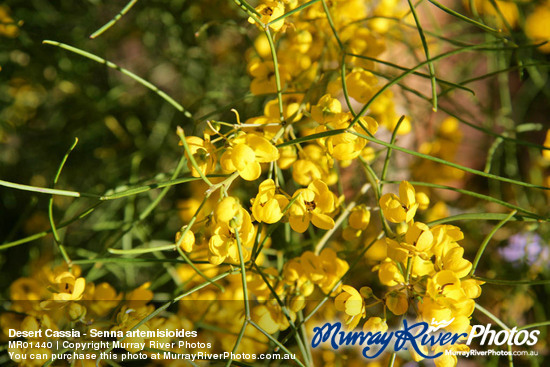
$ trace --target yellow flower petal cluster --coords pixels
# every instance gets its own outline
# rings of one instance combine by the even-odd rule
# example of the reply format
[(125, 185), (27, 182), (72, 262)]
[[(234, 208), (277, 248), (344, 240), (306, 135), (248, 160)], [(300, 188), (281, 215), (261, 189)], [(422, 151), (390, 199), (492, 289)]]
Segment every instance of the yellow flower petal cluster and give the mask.
[(325, 293), (330, 293), (349, 268), (347, 262), (339, 258), (334, 250), (326, 248), (318, 256), (310, 251), (306, 251), (298, 258), (293, 259), (286, 263), (283, 270), (283, 278), (287, 284), (292, 285), (306, 296), (310, 295), (313, 291), (313, 285), (317, 285)]
[(272, 179), (268, 179), (259, 184), (259, 191), (256, 197), (251, 200), (252, 204), (252, 212), (254, 219), (261, 223), (262, 222), (268, 223), (270, 224), (278, 222), (283, 216), (283, 210), (287, 205), (289, 201), (284, 195), (276, 194), (276, 187), (274, 182)]
[(244, 208), (241, 207), (230, 214), (224, 213), (224, 215), (216, 216), (217, 220), (212, 231), (212, 235), (208, 242), (209, 254), (208, 258), (209, 262), (215, 265), (221, 264), (227, 259), (234, 263), (239, 263), (239, 247), (238, 240), (240, 243), (243, 259), (247, 261), (250, 255), (249, 250), (253, 245), (256, 229), (253, 225), (250, 215)]
[(261, 174), (261, 167), (260, 163), (267, 163), (275, 161), (279, 158), (279, 153), (276, 147), (265, 138), (255, 134), (242, 134), (232, 140), (232, 144), (223, 154), (220, 161), (222, 168), (227, 172), (233, 172), (237, 171), (242, 178), (249, 181), (256, 180)]
[(399, 197), (392, 193), (384, 194), (380, 199), (380, 206), (385, 218), (389, 221), (394, 223), (409, 222), (414, 218), (419, 205), (416, 201), (415, 190), (413, 186), (406, 181), (402, 181), (399, 187)]
[(293, 198), (297, 198), (290, 208), (289, 221), (291, 228), (297, 232), (302, 233), (306, 231), (310, 223), (319, 228), (327, 230), (334, 227), (334, 220), (328, 215), (335, 210), (336, 195), (330, 191), (327, 185), (322, 180), (315, 180), (305, 189), (299, 189), (294, 193)]
[(362, 296), (356, 289), (352, 287), (347, 285), (342, 285), (342, 291), (335, 299), (335, 307), (338, 311), (342, 311), (346, 313), (347, 317), (345, 324), (347, 325), (349, 329), (354, 329), (365, 314), (365, 307), (364, 300)]
[[(258, 5), (255, 9), (260, 16), (259, 20), (263, 23), (266, 24), (278, 18), (284, 14), (284, 4), (279, 1), (266, 1)], [(284, 24), (284, 19), (273, 23), (268, 26), (275, 31), (279, 31)], [(251, 17), (249, 17), (248, 21), (253, 24), (256, 24), (255, 20)]]
[[(196, 162), (199, 169), (204, 176), (214, 171), (217, 159), (214, 145), (210, 141), (209, 135), (205, 134), (205, 140), (195, 136), (190, 136), (186, 137), (186, 142), (189, 147), (190, 152)], [(186, 151), (187, 165), (193, 177), (199, 177), (200, 175), (191, 162)], [(182, 145), (181, 141), (179, 145)]]

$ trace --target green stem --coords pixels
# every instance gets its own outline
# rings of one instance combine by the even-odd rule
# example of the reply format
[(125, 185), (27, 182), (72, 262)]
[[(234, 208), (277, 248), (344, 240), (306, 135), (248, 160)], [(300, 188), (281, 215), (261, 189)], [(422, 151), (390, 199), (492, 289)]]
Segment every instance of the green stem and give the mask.
[(477, 303), (475, 305), (476, 310), (477, 309), (488, 317), (492, 320), (503, 329), (508, 331), (510, 330), (508, 326), (497, 317), (494, 315), (489, 311)]
[(135, 4), (139, 0), (132, 0), (128, 2), (126, 6), (107, 23), (99, 29), (93, 33), (90, 37), (92, 39), (96, 38), (110, 28), (129, 11)]
[(312, 0), (299, 6), (286, 13), (275, 19), (267, 23), (266, 26), (276, 23), (306, 8), (316, 3), (321, 0)]
[(514, 210), (505, 218), (496, 225), (490, 233), (486, 236), (481, 245), (476, 255), (472, 264), (472, 268), (470, 272), (470, 276), (473, 276), (475, 271), (482, 256), (489, 242), (495, 233), (518, 212)]
[(270, 31), (269, 27), (266, 26), (264, 31), (269, 43), (270, 48), (272, 56), (274, 71), (274, 75), (276, 83), (277, 95), (279, 112), (280, 116), (280, 121), (284, 123), (284, 111), (282, 97), (282, 89), (277, 55), (275, 46), (273, 38)]
[(349, 131), (346, 129), (336, 129), (334, 130), (330, 130), (319, 133), (317, 133), (302, 137), (290, 140), (287, 141), (277, 145), (278, 148), (299, 144), (306, 142), (311, 141), (322, 138), (341, 134)]
[[(232, 350), (232, 354), (235, 354), (241, 342), (245, 332), (248, 322), (246, 318), (245, 318), (243, 322), (243, 324), (239, 333), (235, 344)], [(228, 359), (225, 365), (227, 367), (229, 367), (233, 361), (231, 358), (229, 359)]]
[(140, 77), (130, 71), (111, 62), (88, 52), (66, 44), (55, 41), (45, 40), (41, 43), (54, 46), (64, 49), (102, 64), (104, 64), (108, 67), (119, 71), (123, 74), (131, 78), (141, 84), (155, 93), (173, 106), (187, 117), (192, 118), (191, 113), (185, 110), (183, 106), (177, 102), (163, 91), (151, 83)]
[[(383, 187), (383, 181), (384, 181), (386, 177), (390, 159), (392, 154), (392, 148), (388, 148), (384, 163), (384, 164), (380, 179), (381, 180), (380, 185), (380, 191), (382, 191)], [(397, 138), (397, 133), (405, 117), (403, 114), (398, 121), (392, 133), (391, 139), (390, 140), (390, 144), (395, 144), (396, 136)]]
[[(397, 76), (378, 90), (364, 106), (350, 124), (350, 129), (368, 109), (373, 102), (389, 88), (400, 81), (408, 75), (413, 73), (420, 68), (428, 64), (441, 59), (449, 57), (456, 54), (464, 52), (483, 48), (488, 45), (483, 44), (478, 45), (474, 45), (462, 47), (451, 51), (440, 54), (432, 58), (418, 64), (414, 67)], [(349, 56), (353, 56), (361, 58), (363, 56), (355, 54), (348, 53)]]
[(390, 357), (390, 359), (388, 363), (388, 367), (393, 367), (396, 359), (396, 354), (397, 353), (393, 352)]
[[(67, 265), (71, 268), (72, 264), (71, 260), (61, 240), (56, 228), (55, 222), (53, 216), (53, 203), (54, 195), (52, 195), (49, 200), (48, 207), (48, 216), (49, 220), (55, 243), (56, 243)], [(56, 185), (60, 176), (62, 170), (70, 154), (76, 146), (78, 142), (78, 138), (75, 138), (74, 142), (69, 148), (65, 154), (59, 166), (53, 181), (52, 188)]]
[(542, 322), (534, 323), (523, 326), (518, 328), (518, 330), (522, 330), (541, 327), (550, 326), (550, 321), (544, 321)]
[(346, 53), (344, 52), (343, 51), (342, 56), (340, 68), (342, 87), (342, 91), (347, 105), (350, 112), (352, 113), (353, 117), (357, 116), (356, 115), (356, 114), (351, 103), (347, 87), (346, 74), (346, 67), (345, 63)]
[[(428, 46), (424, 32), (417, 15), (415, 8), (410, 0), (407, 0), (414, 19), (417, 27), (418, 31), (427, 60), (431, 60)], [(433, 111), (436, 112), (437, 110), (437, 91), (435, 73), (435, 69), (432, 61), (428, 61), (428, 67), (430, 75), (432, 91), (432, 95)]]
[(362, 134), (355, 131), (347, 131), (350, 133), (383, 146), (390, 148), (415, 156), (443, 164), (466, 172), (475, 174), (484, 177), (521, 186), (546, 190), (550, 190), (550, 188), (538, 185), (536, 185), (499, 176), (463, 166), (440, 158), (421, 153), (379, 140), (373, 137)]
[(245, 320), (250, 320), (250, 307), (248, 295), (245, 264), (244, 262), (242, 245), (239, 233), (237, 228), (234, 228), (235, 236), (237, 244), (239, 258), (240, 264), (241, 276), (243, 291), (244, 302), (245, 314)]
[(179, 125), (177, 128), (177, 134), (179, 137), (182, 144), (187, 155), (187, 158), (191, 163), (193, 167), (197, 172), (201, 178), (208, 186), (212, 187), (213, 185), (210, 180), (206, 177), (205, 173), (201, 170), (196, 161), (188, 145), (184, 131)]
[(175, 251), (177, 247), (173, 244), (148, 248), (121, 249), (109, 248), (107, 252), (118, 255), (135, 255), (155, 252), (164, 251)]
[[(0, 251), (9, 248), (36, 240), (46, 236), (51, 233), (51, 229), (44, 231), (26, 237), (15, 241), (10, 242), (0, 245)], [(88, 215), (91, 214), (100, 203), (96, 203), (91, 207), (87, 209), (70, 219), (57, 225), (57, 228), (63, 228), (76, 221), (83, 218)]]
[(498, 36), (503, 37), (502, 33), (500, 31), (485, 25), (472, 19), (465, 16), (433, 0), (427, 0), (431, 3), (445, 12), (456, 17), (481, 29), (494, 35)]
[(323, 7), (330, 27), (335, 38), (340, 48), (344, 54), (345, 56), (345, 49), (343, 44), (339, 37), (336, 29), (325, 0), (322, 0)]
[[(258, 325), (253, 321), (250, 321), (251, 326), (252, 325), (263, 334), (270, 340), (275, 344), (282, 350), (289, 355), (292, 354), (287, 348), (271, 335), (264, 330)], [(302, 367), (306, 367), (300, 360), (296, 359), (293, 359), (295, 363)]]

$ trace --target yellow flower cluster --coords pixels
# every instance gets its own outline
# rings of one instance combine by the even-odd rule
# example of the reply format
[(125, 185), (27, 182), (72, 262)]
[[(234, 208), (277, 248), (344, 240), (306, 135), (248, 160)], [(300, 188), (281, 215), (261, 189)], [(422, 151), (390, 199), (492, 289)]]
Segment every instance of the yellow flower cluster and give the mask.
[[(413, 221), (420, 204), (413, 186), (404, 180), (399, 187), (399, 196), (389, 193), (380, 197), (380, 206), (385, 220), (401, 225), (402, 231), (391, 237), (386, 237), (387, 257), (373, 268), (378, 274), (379, 281), (390, 289), (381, 297), (376, 297), (370, 288), (364, 287), (359, 291), (349, 285), (342, 286), (342, 292), (335, 299), (335, 307), (346, 314), (348, 327), (354, 328), (362, 319), (367, 317), (366, 302), (369, 298), (374, 300), (368, 307), (382, 303), (384, 308), (396, 315), (402, 315), (413, 310), (418, 319), (426, 322), (452, 320), (445, 330), (458, 333), (470, 332), (470, 317), (474, 310), (474, 299), (480, 296), (482, 282), (471, 278), (472, 263), (464, 258), (464, 248), (458, 244), (465, 237), (458, 227), (450, 225), (438, 225), (431, 227), (423, 223)], [(375, 320), (371, 317), (364, 325), (364, 330), (386, 328), (385, 319)], [(437, 366), (451, 366), (456, 364), (456, 359), (452, 359), (450, 364), (448, 358), (443, 356), (435, 360)], [(418, 360), (419, 356), (413, 356)]]
[[(236, 123), (209, 121), (201, 136), (185, 136), (182, 128), (178, 130), (189, 178), (198, 179), (187, 186), (190, 198), (178, 201), (178, 212), (183, 225), (175, 236), (174, 247), (189, 264), (169, 269), (173, 280), (187, 289), (204, 284), (180, 302), (177, 316), (151, 318), (153, 293), (147, 284), (123, 295), (107, 283), (87, 283), (76, 266), (19, 279), (12, 286), (13, 310), (18, 317), (1, 317), (3, 331), (10, 327), (33, 330), (46, 327), (62, 329), (73, 323), (83, 330), (93, 328), (123, 332), (137, 328), (142, 331), (210, 326), (198, 334), (206, 346), (196, 350), (221, 351), (240, 351), (261, 353), (268, 349), (268, 334), (276, 334), (303, 320), (303, 312), (314, 306), (306, 301), (333, 297), (335, 310), (344, 313), (347, 328), (355, 328), (364, 319), (364, 330), (387, 331), (388, 311), (399, 317), (412, 310), (420, 320), (454, 320), (447, 329), (459, 332), (467, 330), (481, 283), (469, 277), (472, 265), (464, 256), (461, 229), (449, 225), (429, 226), (414, 219), (418, 211), (428, 209), (429, 195), (417, 192), (409, 182), (401, 182), (398, 194), (387, 193), (371, 206), (366, 205), (374, 197), (363, 192), (352, 200), (343, 186), (357, 183), (352, 179), (341, 181), (342, 168), (353, 174), (359, 160), (367, 166), (375, 152), (366, 143), (383, 127), (392, 132), (399, 122), (392, 93), (388, 89), (372, 100), (381, 88), (372, 59), (384, 52), (391, 18), (402, 12), (394, 0), (383, 0), (374, 8), (359, 0), (316, 2), (282, 19), (278, 18), (307, 2), (302, 0), (264, 1), (249, 12), (248, 22), (259, 26), (262, 31), (246, 54), (247, 70), (251, 77), (250, 90), (255, 96), (266, 96), (263, 114), (242, 121), (236, 112)], [(369, 286), (358, 289), (342, 282), (351, 267), (345, 259), (346, 249), (358, 254), (357, 244), (371, 235), (371, 213), (380, 210), (386, 235), (372, 272), (388, 290), (378, 297)], [(422, 146), (420, 152), (447, 160), (454, 160), (461, 138), (456, 119), (444, 120), (436, 140)], [(462, 172), (446, 167), (437, 169), (438, 180), (460, 179)], [(434, 164), (424, 160), (412, 171), (421, 176), (434, 176)], [(404, 118), (397, 133), (405, 134), (412, 130), (411, 120)], [(273, 239), (293, 238), (291, 249)], [(362, 116), (356, 116), (357, 107), (370, 104)], [(383, 307), (383, 314), (371, 315), (371, 307)], [(127, 342), (142, 343), (150, 338), (127, 338)], [(218, 288), (211, 284), (213, 276), (218, 278)], [(247, 326), (251, 321), (265, 332)], [(366, 24), (365, 19), (374, 15), (377, 19)], [(169, 349), (176, 352), (187, 351), (179, 347)], [(197, 307), (204, 301), (204, 313)]]

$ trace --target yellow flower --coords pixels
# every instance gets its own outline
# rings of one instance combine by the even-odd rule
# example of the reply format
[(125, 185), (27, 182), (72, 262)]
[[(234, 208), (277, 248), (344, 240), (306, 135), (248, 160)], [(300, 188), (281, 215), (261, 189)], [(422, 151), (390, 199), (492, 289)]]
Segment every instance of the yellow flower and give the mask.
[[(117, 315), (116, 319), (118, 324), (111, 329), (113, 331), (117, 331), (119, 330), (125, 332), (133, 328), (137, 323), (142, 321), (147, 316), (154, 311), (154, 306), (144, 306), (133, 308), (124, 305)], [(138, 345), (140, 343), (144, 343), (147, 338), (140, 336), (131, 336), (125, 338), (126, 348), (129, 352), (134, 353), (141, 350)], [(151, 330), (147, 322), (138, 327), (139, 332), (145, 333)]]
[(274, 182), (272, 179), (268, 179), (260, 183), (258, 195), (252, 200), (252, 213), (255, 219), (259, 222), (263, 222), (271, 224), (277, 222), (282, 218), (283, 214), (282, 210), (285, 208), (288, 203), (288, 199), (284, 195), (276, 194), (276, 187)]
[(63, 272), (55, 278), (54, 282), (57, 287), (58, 293), (54, 293), (52, 298), (56, 301), (72, 301), (81, 299), (85, 289), (86, 282), (84, 278), (80, 277), (74, 277), (76, 276), (69, 272)]
[[(348, 44), (350, 54), (362, 55), (368, 57), (375, 58), (381, 54), (386, 48), (385, 43), (387, 41), (370, 30), (375, 30), (372, 26), (380, 19), (372, 19), (369, 23), (368, 29), (365, 27), (355, 27), (350, 24), (349, 26), (342, 30), (341, 35), (342, 41)], [(375, 68), (373, 61), (358, 57), (352, 56), (346, 59), (354, 65), (367, 70)]]
[(412, 253), (421, 255), (422, 257), (427, 258), (434, 241), (434, 237), (429, 228), (426, 224), (419, 222), (414, 222), (408, 229), (405, 235), (404, 241), (399, 244), (405, 249)]
[[(194, 244), (195, 244), (195, 237), (194, 233), (190, 230), (187, 230), (184, 237), (181, 241), (180, 246), (183, 251), (187, 252), (191, 252)], [(182, 232), (178, 231), (176, 235), (176, 240), (175, 238), (176, 245), (180, 240)]]
[(457, 277), (462, 278), (466, 276), (470, 271), (472, 267), (472, 263), (469, 261), (463, 258), (464, 248), (460, 246), (456, 245), (456, 247), (453, 247), (444, 253), (437, 263), (441, 270), (442, 269), (449, 270), (455, 273)]
[(438, 201), (426, 214), (426, 221), (429, 222), (449, 217), (450, 213), (449, 209), (447, 205), (444, 201)]
[(286, 147), (279, 148), (280, 157), (278, 161), (277, 162), (278, 167), (282, 170), (285, 170), (290, 168), (294, 162), (296, 162), (297, 158), (296, 149), (294, 146), (284, 146)]
[(218, 223), (214, 229), (213, 234), (208, 243), (209, 251), (209, 262), (215, 265), (222, 263), (228, 257), (233, 263), (239, 263), (239, 252), (237, 238), (237, 231), (241, 242), (243, 259), (246, 261), (250, 255), (248, 250), (252, 245), (254, 241), (255, 229), (252, 224), (250, 216), (247, 211), (242, 208), (236, 216), (240, 218), (238, 226), (232, 227), (230, 223), (222, 222)]
[(385, 319), (383, 319), (379, 317), (370, 317), (365, 323), (363, 326), (363, 331), (375, 333), (378, 332), (384, 333), (388, 330), (388, 326)]
[(342, 238), (346, 241), (352, 241), (360, 237), (362, 233), (362, 231), (361, 230), (357, 230), (351, 227), (352, 226), (347, 226), (342, 232)]
[(327, 214), (333, 212), (335, 208), (336, 196), (331, 192), (323, 181), (319, 180), (315, 180), (305, 189), (300, 189), (296, 191), (293, 197), (299, 196), (290, 208), (290, 215), (289, 220), (291, 228), (297, 232), (302, 233), (306, 231), (311, 221), (315, 227), (327, 230), (334, 227), (334, 220)]
[(392, 260), (398, 263), (405, 263), (408, 257), (409, 257), (409, 253), (408, 249), (403, 246), (398, 242), (390, 238), (386, 238), (387, 248), (387, 256)]
[(463, 290), (468, 298), (476, 298), (480, 296), (481, 294), (481, 288), (480, 286), (485, 283), (484, 282), (473, 279), (467, 279), (461, 281), (461, 285)]
[(404, 284), (404, 279), (403, 275), (397, 266), (393, 261), (385, 260), (387, 261), (382, 262), (377, 269), (379, 278), (381, 283), (387, 286), (394, 286), (398, 284)]
[[(190, 136), (186, 137), (186, 141), (189, 147), (189, 149), (200, 171), (205, 175), (213, 171), (216, 165), (216, 161), (215, 146), (210, 142), (209, 135), (205, 134), (205, 140), (195, 136)], [(187, 158), (187, 165), (193, 177), (198, 177), (200, 176), (199, 172), (195, 169), (186, 153), (185, 154)], [(179, 145), (182, 145), (181, 141)]]
[(318, 102), (316, 105), (312, 106), (311, 111), (311, 115), (314, 120), (320, 124), (334, 123), (339, 124), (348, 119), (347, 113), (343, 113), (342, 110), (341, 104), (336, 98), (332, 98), (330, 94), (325, 94)]
[(377, 78), (371, 73), (362, 69), (354, 70), (346, 76), (346, 80), (347, 88), (349, 95), (357, 101), (364, 104), (368, 102), (372, 97), (377, 90), (376, 85), (378, 82)]
[[(326, 146), (328, 153), (334, 158), (340, 161), (349, 161), (358, 157), (367, 143), (367, 140), (352, 133), (354, 131), (367, 135), (367, 133), (357, 124), (354, 128), (350, 129), (350, 132), (346, 132), (325, 138), (317, 139), (321, 144)], [(332, 126), (334, 128), (347, 128), (352, 119), (352, 114), (346, 114), (347, 118), (336, 124), (336, 122), (325, 125), (318, 126), (315, 131), (317, 133), (328, 131), (328, 125)], [(372, 117), (364, 116), (359, 119), (360, 123), (367, 128), (370, 134), (374, 135), (378, 128), (378, 123)]]
[[(277, 92), (276, 80), (274, 70), (274, 66), (272, 61), (264, 61), (258, 58), (251, 60), (248, 66), (248, 72), (253, 78), (250, 85), (250, 91), (256, 95), (273, 93)], [(279, 64), (279, 74), (282, 88), (284, 88), (286, 82), (290, 80), (291, 76), (284, 66)]]
[(229, 223), (231, 219), (235, 218), (240, 213), (242, 208), (237, 198), (232, 196), (228, 196), (221, 200), (216, 206), (214, 210), (214, 217), (217, 223)]
[[(298, 94), (286, 94), (282, 96), (283, 108), (283, 116), (285, 121), (292, 123), (300, 120), (303, 115), (300, 109), (301, 103), (303, 99), (303, 96)], [(272, 118), (276, 122), (280, 122), (280, 114), (278, 102), (278, 99), (273, 99), (266, 103), (264, 108), (264, 112), (265, 116)], [(280, 125), (275, 128), (279, 129)]]
[[(256, 297), (258, 301), (262, 302), (266, 301), (270, 299), (272, 295), (271, 291), (268, 285), (264, 280), (260, 274), (248, 272), (247, 275), (247, 290), (251, 293)], [(281, 292), (277, 292), (279, 290), (276, 285), (278, 278), (279, 273), (276, 268), (270, 267), (271, 268), (266, 268), (263, 272), (267, 279), (271, 288), (275, 290), (280, 297), (282, 294)]]
[(416, 222), (409, 226), (404, 236), (400, 240), (400, 242), (387, 238), (386, 239), (388, 246), (388, 256), (392, 259), (398, 262), (403, 262), (412, 254), (421, 256), (425, 261), (432, 255), (431, 251), (434, 241), (434, 237), (428, 226), (425, 224), (420, 222)]
[(301, 159), (294, 162), (292, 166), (293, 170), (292, 174), (294, 181), (303, 186), (308, 185), (315, 180), (322, 179), (322, 171), (320, 167), (313, 161), (308, 159)]
[[(453, 352), (466, 352), (470, 350), (469, 346), (464, 344), (453, 344), (455, 345), (435, 346), (433, 349), (434, 354), (443, 353), (440, 357), (434, 359), (435, 367), (455, 367), (458, 361), (457, 357)], [(448, 354), (444, 351), (449, 351), (452, 352)]]
[(292, 166), (292, 176), (295, 182), (303, 186), (306, 186), (318, 179), (322, 180), (329, 185), (335, 184), (338, 178), (334, 170), (331, 170), (332, 164), (332, 159), (328, 156), (323, 148), (318, 144), (307, 144), (300, 152), (300, 159), (295, 162)]
[(409, 222), (413, 219), (419, 205), (416, 200), (414, 187), (406, 181), (402, 181), (399, 187), (399, 197), (391, 193), (383, 195), (380, 199), (380, 207), (383, 212), (385, 218), (391, 222), (396, 223), (404, 222)]
[(439, 225), (432, 228), (431, 231), (434, 236), (434, 244), (432, 248), (433, 253), (435, 254), (436, 258), (442, 258), (445, 252), (449, 250), (450, 248), (458, 246), (456, 242), (463, 239), (464, 235), (458, 227), (450, 225)]
[(466, 295), (462, 288), (459, 277), (453, 272), (449, 270), (441, 270), (432, 277), (428, 279), (426, 291), (428, 295), (439, 303), (445, 306), (449, 306), (453, 303), (460, 301), (466, 298)]
[(36, 301), (46, 298), (47, 293), (38, 281), (34, 279), (30, 278), (22, 277), (13, 282), (10, 287), (10, 299), (13, 300)]
[(150, 301), (153, 299), (153, 292), (148, 288), (151, 286), (151, 282), (146, 282), (139, 287), (126, 294), (125, 300), (128, 308), (133, 309), (137, 309), (143, 307)]
[[(273, 20), (277, 19), (284, 14), (284, 4), (278, 1), (266, 1), (258, 6), (254, 9), (260, 14), (259, 20), (263, 23), (266, 24)], [(279, 31), (284, 24), (284, 19), (274, 23), (269, 26), (273, 31)], [(256, 24), (255, 20), (251, 17), (249, 17), (248, 20), (251, 24)]]
[(395, 315), (401, 315), (407, 312), (409, 306), (407, 294), (403, 292), (393, 291), (386, 295), (386, 305), (389, 310)]
[(233, 172), (238, 171), (239, 175), (244, 179), (250, 181), (256, 180), (261, 174), (261, 168), (260, 163), (268, 163), (279, 159), (279, 153), (276, 147), (263, 137), (253, 134), (244, 134), (234, 139), (233, 145), (226, 150), (222, 156), (220, 162), (224, 170), (228, 172)]
[[(279, 331), (283, 331), (289, 327), (289, 323), (286, 315), (282, 311), (279, 305), (275, 303), (267, 303), (264, 305), (260, 305), (256, 307), (252, 310), (252, 317), (255, 322), (264, 330), (269, 334), (273, 334)], [(295, 319), (295, 315), (291, 310), (289, 314), (292, 321), (296, 320)]]
[(109, 283), (104, 282), (99, 284), (88, 283), (86, 287), (86, 291), (83, 299), (87, 300), (93, 300), (93, 302), (87, 302), (86, 305), (93, 314), (100, 316), (104, 316), (116, 307), (122, 298), (122, 294), (117, 294), (117, 292)]
[(354, 288), (347, 285), (342, 285), (342, 291), (335, 299), (335, 307), (338, 311), (342, 311), (351, 316), (357, 316), (363, 314), (365, 310), (365, 307), (363, 299), (359, 292)]
[(371, 215), (369, 211), (364, 206), (360, 206), (354, 208), (350, 214), (348, 221), (351, 227), (358, 230), (365, 230), (369, 224)]
[(307, 250), (301, 257), (302, 265), (309, 279), (319, 286), (324, 293), (329, 293), (340, 280), (349, 268), (347, 262), (339, 258), (333, 249), (326, 248), (317, 256)]
[[(478, 13), (485, 15), (486, 20), (489, 24), (494, 25), (500, 28), (504, 27), (506, 23), (513, 28), (516, 26), (519, 15), (518, 7), (515, 3), (503, 0), (496, 0), (494, 3), (489, 0), (474, 0), (473, 5)], [(463, 3), (466, 9), (470, 10), (470, 0), (464, 0)]]
[(416, 202), (418, 202), (420, 211), (421, 210), (424, 210), (428, 208), (430, 203), (430, 200), (427, 194), (423, 192), (417, 192), (416, 195)]

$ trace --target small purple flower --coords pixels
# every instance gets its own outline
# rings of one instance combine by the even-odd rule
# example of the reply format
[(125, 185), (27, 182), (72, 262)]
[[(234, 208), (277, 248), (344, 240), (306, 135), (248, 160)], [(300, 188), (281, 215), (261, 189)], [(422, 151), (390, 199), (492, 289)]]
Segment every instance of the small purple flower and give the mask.
[(509, 238), (508, 245), (498, 249), (499, 254), (508, 262), (516, 262), (521, 260), (530, 265), (536, 264), (537, 260), (543, 261), (547, 261), (550, 256), (549, 249), (543, 242), (541, 237), (537, 234), (532, 232), (524, 232), (513, 235)]

